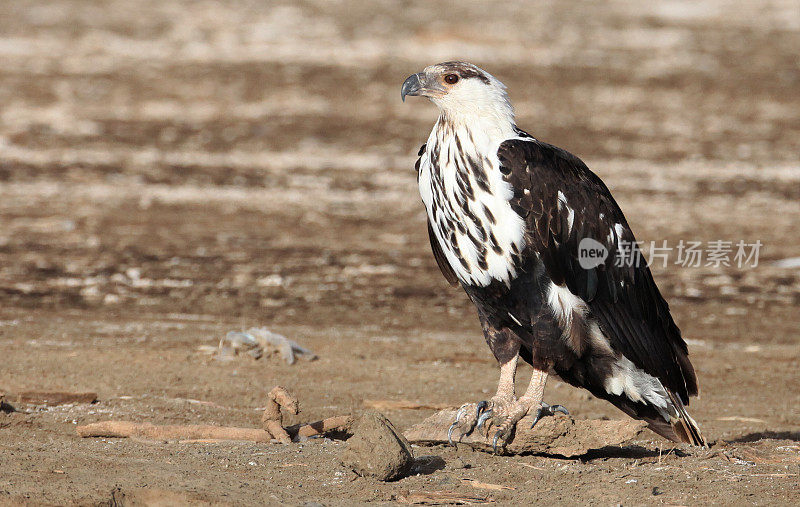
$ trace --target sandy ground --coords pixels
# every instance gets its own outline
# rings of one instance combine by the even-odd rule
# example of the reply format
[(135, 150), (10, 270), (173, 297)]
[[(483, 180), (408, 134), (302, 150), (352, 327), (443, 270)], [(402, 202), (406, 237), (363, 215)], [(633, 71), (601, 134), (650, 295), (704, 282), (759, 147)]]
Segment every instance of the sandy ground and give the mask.
[[(4, 4), (0, 17), (0, 386), (7, 394), (34, 389), (98, 392), (98, 404), (49, 407), (17, 405), (18, 413), (0, 414), (0, 503), (97, 504), (105, 502), (343, 504), (392, 501), (416, 492), (457, 492), (503, 503), (676, 504), (797, 504), (800, 500), (800, 268), (781, 267), (780, 260), (800, 256), (800, 59), (800, 7), (796, 1), (606, 2), (561, 1), (541, 5), (428, 2), (20, 1)], [(422, 101), (399, 102), (402, 79), (428, 64), (452, 58), (472, 59), (508, 84), (523, 129), (579, 155), (608, 183), (640, 240), (763, 242), (758, 267), (657, 265), (655, 275), (688, 341), (702, 387), (691, 411), (714, 446), (708, 451), (673, 445), (654, 436), (623, 449), (602, 449), (573, 460), (552, 456), (503, 457), (446, 448), (420, 448), (415, 474), (394, 484), (359, 478), (338, 462), (341, 441), (315, 440), (290, 446), (240, 443), (189, 443), (77, 438), (75, 425), (106, 419), (257, 426), (267, 390), (280, 383), (299, 395), (303, 411), (290, 422), (364, 411), (363, 399), (409, 400), (455, 405), (484, 398), (496, 388), (497, 370), (464, 294), (447, 286), (430, 255), (413, 169), (415, 155), (435, 119), (434, 107)], [(320, 359), (288, 366), (275, 357), (218, 362), (196, 351), (200, 345), (214, 345), (227, 331), (264, 325), (313, 349)], [(577, 418), (622, 417), (614, 408), (553, 380), (545, 399), (566, 405)], [(385, 414), (403, 429), (431, 414), (431, 410), (389, 410)], [(477, 490), (462, 478), (509, 486), (506, 490)]]

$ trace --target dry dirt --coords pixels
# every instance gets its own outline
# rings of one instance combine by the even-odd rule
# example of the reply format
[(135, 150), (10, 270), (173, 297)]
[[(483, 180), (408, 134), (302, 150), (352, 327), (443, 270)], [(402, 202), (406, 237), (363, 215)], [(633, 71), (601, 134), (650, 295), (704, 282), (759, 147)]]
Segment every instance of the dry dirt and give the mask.
[[(564, 1), (533, 5), (436, 2), (70, 1), (5, 1), (0, 16), (0, 391), (11, 393), (32, 389), (98, 392), (99, 403), (52, 407), (15, 406), (21, 413), (0, 414), (0, 503), (97, 504), (105, 502), (349, 504), (413, 499), (426, 492), (456, 493), (504, 503), (675, 504), (797, 504), (800, 500), (800, 267), (781, 267), (776, 261), (800, 256), (800, 7), (796, 1), (602, 2)], [(428, 64), (452, 58), (470, 59), (507, 83), (523, 129), (579, 155), (609, 184), (640, 240), (762, 241), (757, 268), (657, 266), (654, 273), (689, 343), (703, 393), (690, 409), (714, 445), (708, 452), (669, 444), (654, 435), (623, 449), (602, 449), (574, 459), (551, 456), (502, 457), (447, 448), (418, 448), (415, 475), (391, 484), (357, 477), (337, 461), (342, 441), (314, 440), (290, 446), (240, 443), (189, 443), (77, 438), (75, 425), (107, 419), (257, 426), (268, 389), (282, 383), (300, 397), (302, 412), (290, 423), (364, 411), (364, 398), (456, 405), (485, 398), (496, 386), (497, 370), (464, 294), (447, 286), (430, 254), (412, 165), (437, 113), (422, 100), (399, 101), (402, 79)], [(320, 359), (289, 366), (276, 357), (215, 362), (196, 348), (215, 344), (227, 331), (263, 325), (312, 349)], [(566, 405), (577, 418), (622, 417), (614, 408), (553, 380), (545, 399)], [(431, 414), (433, 410), (386, 410), (394, 424), (403, 429)], [(515, 489), (476, 489), (483, 482)]]

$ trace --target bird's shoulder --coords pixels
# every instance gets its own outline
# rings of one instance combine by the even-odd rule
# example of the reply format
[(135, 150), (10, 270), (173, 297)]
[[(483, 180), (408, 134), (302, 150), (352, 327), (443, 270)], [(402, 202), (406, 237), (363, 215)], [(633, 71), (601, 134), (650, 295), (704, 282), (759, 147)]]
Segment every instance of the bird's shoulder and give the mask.
[[(594, 173), (587, 166), (580, 158), (566, 150), (538, 140), (524, 133), (520, 137), (502, 142), (497, 153), (502, 172), (513, 188), (538, 194), (540, 198), (557, 199), (559, 191), (565, 197), (569, 195), (579, 199), (589, 194), (602, 199), (597, 207), (613, 214), (613, 218), (625, 219), (603, 181)], [(520, 204), (528, 204), (524, 198)]]
[(564, 252), (562, 248), (588, 237), (597, 241), (611, 252), (622, 242), (634, 242), (635, 238), (619, 206), (602, 180), (588, 168), (580, 158), (565, 150), (525, 135), (501, 143), (498, 152), (501, 173), (514, 192), (509, 204), (526, 222), (526, 235), (538, 251), (556, 248), (563, 253), (577, 254), (577, 244), (574, 252)]

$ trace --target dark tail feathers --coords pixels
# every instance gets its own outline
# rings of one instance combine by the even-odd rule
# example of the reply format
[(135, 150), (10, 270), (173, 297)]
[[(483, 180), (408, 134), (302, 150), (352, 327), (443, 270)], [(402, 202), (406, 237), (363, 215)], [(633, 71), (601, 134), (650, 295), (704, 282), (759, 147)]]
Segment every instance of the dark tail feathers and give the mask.
[(691, 417), (678, 397), (674, 395), (671, 391), (667, 390), (669, 396), (675, 409), (676, 415), (670, 418), (670, 421), (666, 421), (660, 415), (642, 414), (637, 414), (639, 418), (647, 422), (650, 429), (665, 438), (672, 441), (688, 443), (696, 446), (707, 447), (707, 444), (695, 420)]

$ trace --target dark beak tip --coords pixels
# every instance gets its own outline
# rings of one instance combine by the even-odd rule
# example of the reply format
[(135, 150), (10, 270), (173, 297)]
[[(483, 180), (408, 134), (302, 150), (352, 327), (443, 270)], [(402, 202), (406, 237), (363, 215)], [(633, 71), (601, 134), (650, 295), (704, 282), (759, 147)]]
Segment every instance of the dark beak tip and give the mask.
[(401, 98), (404, 103), (406, 95), (411, 95), (413, 96), (418, 95), (420, 90), (421, 90), (422, 86), (419, 74), (413, 74), (406, 79), (403, 83), (401, 90)]

